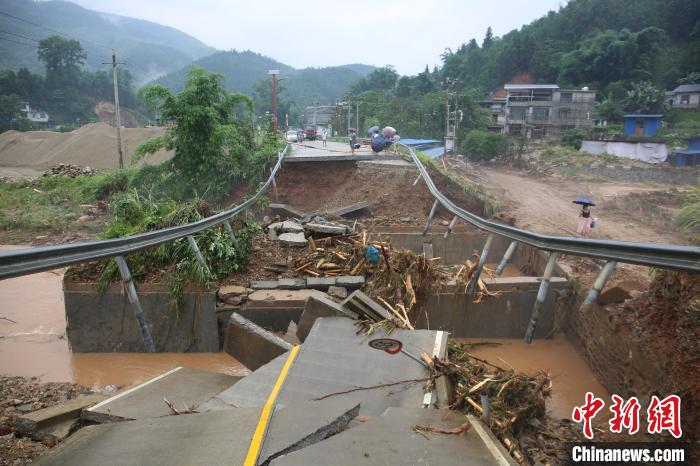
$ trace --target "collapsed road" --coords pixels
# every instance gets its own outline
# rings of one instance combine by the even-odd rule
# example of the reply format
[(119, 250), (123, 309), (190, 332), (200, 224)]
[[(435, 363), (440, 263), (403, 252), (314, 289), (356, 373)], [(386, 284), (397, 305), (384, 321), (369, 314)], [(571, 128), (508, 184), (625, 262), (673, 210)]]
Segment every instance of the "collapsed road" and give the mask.
[[(479, 391), (493, 380), (481, 372), (481, 381), (464, 387), (478, 417), (448, 410), (455, 393), (447, 384), (448, 372), (456, 370), (447, 354), (447, 333), (461, 337), (546, 337), (554, 331), (558, 297), (564, 294), (567, 281), (556, 267), (556, 248), (575, 254), (597, 257), (609, 250), (619, 261), (672, 265), (690, 270), (697, 268), (699, 248), (644, 246), (636, 254), (633, 246), (607, 242), (569, 241), (498, 227), (455, 208), (449, 199), (437, 197), (425, 218), (406, 221), (419, 223), (420, 232), (375, 231), (376, 235), (366, 239), (354, 221), (328, 222), (316, 215), (341, 216), (368, 208), (357, 198), (340, 210), (309, 209), (309, 214), (286, 204), (270, 206), (290, 217), (268, 227), (269, 238), (285, 248), (309, 251), (310, 255), (266, 266), (280, 271), (276, 280), (257, 280), (228, 285), (240, 287), (206, 297), (212, 312), (205, 316), (195, 304), (185, 320), (199, 332), (179, 351), (187, 351), (193, 343), (218, 346), (221, 338), (225, 349), (254, 372), (242, 378), (176, 368), (106, 399), (80, 403), (68, 411), (30, 413), (26, 436), (70, 419), (67, 439), (38, 460), (40, 464), (194, 464), (416, 464), (510, 464), (526, 462), (517, 448), (503, 447), (513, 440), (495, 437), (492, 430), (504, 421), (489, 418), (488, 396), (479, 403)], [(163, 236), (152, 234), (107, 243), (69, 246), (0, 256), (0, 270), (9, 276), (121, 253), (196, 232), (224, 221), (253, 205), (253, 201), (194, 226), (181, 226)], [(426, 264), (437, 258), (450, 265), (443, 288), (424, 302), (430, 313), (397, 305), (411, 300), (407, 275), (400, 276), (402, 297), (392, 303), (375, 287), (381, 271), (400, 270), (393, 261), (419, 257), (422, 271), (439, 273)], [(145, 345), (144, 327), (157, 350), (163, 338), (148, 302), (158, 292), (145, 286), (131, 290), (128, 269), (123, 276), (129, 297), (120, 291), (110, 297), (126, 325), (132, 325), (133, 345)], [(493, 236), (458, 233), (453, 221), (437, 234), (428, 232), (440, 214), (437, 207), (489, 231)], [(586, 304), (593, 304), (617, 262), (610, 259), (602, 270)], [(371, 255), (361, 257), (341, 242), (375, 248), (379, 253), (377, 270), (367, 268)], [(94, 299), (86, 289), (65, 281), (65, 295), (77, 300)], [(358, 161), (389, 165), (416, 175), (409, 160)], [(532, 272), (512, 277), (490, 276), (489, 271), (509, 267)], [(300, 160), (294, 163), (340, 163), (331, 152), (316, 160)], [(279, 188), (275, 179), (282, 157), (265, 187)], [(278, 291), (289, 295), (285, 305), (275, 304)], [(413, 255), (395, 254), (390, 245), (411, 250)], [(553, 252), (527, 257), (540, 247)], [(420, 171), (430, 189), (435, 187), (426, 172)], [(513, 234), (523, 243), (511, 248), (513, 237), (503, 235)], [(138, 322), (131, 317), (134, 307), (143, 317)], [(68, 334), (77, 349), (79, 337)], [(530, 421), (514, 416), (513, 423)], [(94, 341), (109, 342), (93, 335)]]

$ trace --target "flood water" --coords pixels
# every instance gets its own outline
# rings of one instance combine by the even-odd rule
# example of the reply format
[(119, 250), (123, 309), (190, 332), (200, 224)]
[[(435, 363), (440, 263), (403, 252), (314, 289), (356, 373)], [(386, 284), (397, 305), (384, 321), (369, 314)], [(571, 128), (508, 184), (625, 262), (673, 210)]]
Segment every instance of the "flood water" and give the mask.
[[(13, 376), (38, 377), (41, 381), (72, 382), (95, 388), (102, 388), (108, 385), (128, 385), (140, 382), (178, 366), (203, 369), (234, 375), (247, 375), (247, 369), (226, 353), (71, 353), (65, 335), (66, 324), (62, 288), (63, 271), (54, 270), (0, 281), (0, 316), (6, 319), (0, 319), (0, 374)], [(16, 246), (0, 246), (0, 250), (5, 251), (20, 248)]]
[(533, 340), (532, 344), (527, 344), (521, 339), (459, 339), (464, 343), (490, 342), (499, 344), (495, 346), (478, 345), (472, 347), (468, 352), (491, 363), (506, 369), (511, 366), (519, 371), (531, 374), (541, 371), (548, 372), (552, 381), (552, 391), (551, 398), (547, 400), (547, 411), (555, 418), (570, 418), (574, 406), (584, 404), (586, 391), (590, 391), (600, 398), (609, 399), (609, 394), (595, 377), (589, 367), (570, 342), (560, 337), (543, 340)]

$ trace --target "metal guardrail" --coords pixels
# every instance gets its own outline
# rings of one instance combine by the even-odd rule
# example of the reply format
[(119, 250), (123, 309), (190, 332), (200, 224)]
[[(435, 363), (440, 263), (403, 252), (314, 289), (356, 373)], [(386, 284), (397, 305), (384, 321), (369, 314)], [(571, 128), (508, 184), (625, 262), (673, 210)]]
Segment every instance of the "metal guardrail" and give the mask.
[[(408, 151), (435, 199), (454, 215), (487, 232), (504, 236), (514, 241), (547, 251), (598, 258), (620, 262), (690, 271), (700, 272), (700, 248), (687, 246), (550, 236), (486, 220), (456, 205), (438, 190), (424, 166), (413, 149), (402, 144)], [(257, 200), (274, 182), (274, 178), (281, 165), (288, 146), (280, 154), (270, 176), (260, 190), (251, 198), (237, 206), (196, 222), (123, 238), (19, 250), (0, 254), (0, 279), (8, 278), (93, 260), (118, 256), (134, 252), (169, 241), (189, 236), (222, 223), (253, 205)]]
[(253, 205), (258, 199), (274, 182), (274, 178), (281, 165), (289, 146), (286, 146), (284, 150), (278, 154), (278, 160), (272, 170), (269, 178), (256, 194), (241, 204), (232, 208), (196, 222), (144, 233), (122, 238), (18, 250), (0, 253), (0, 279), (9, 278), (94, 260), (120, 256), (141, 250), (173, 240), (190, 236), (224, 222)]
[(598, 258), (620, 262), (697, 272), (700, 272), (700, 247), (650, 243), (642, 243), (608, 240), (602, 240), (552, 236), (521, 229), (487, 220), (457, 206), (438, 190), (424, 166), (412, 148), (401, 144), (410, 154), (429, 190), (436, 200), (454, 215), (487, 232), (500, 235), (517, 242), (526, 244), (546, 251)]

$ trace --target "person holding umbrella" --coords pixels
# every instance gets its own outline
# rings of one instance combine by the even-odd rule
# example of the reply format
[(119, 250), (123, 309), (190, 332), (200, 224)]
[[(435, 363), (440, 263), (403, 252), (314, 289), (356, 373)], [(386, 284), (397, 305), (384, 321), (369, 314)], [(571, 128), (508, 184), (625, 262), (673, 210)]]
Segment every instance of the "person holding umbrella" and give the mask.
[(592, 227), (593, 218), (591, 216), (590, 207), (596, 205), (590, 198), (581, 197), (571, 202), (582, 206), (582, 209), (579, 215), (578, 222), (577, 233), (578, 233), (584, 236), (588, 235)]

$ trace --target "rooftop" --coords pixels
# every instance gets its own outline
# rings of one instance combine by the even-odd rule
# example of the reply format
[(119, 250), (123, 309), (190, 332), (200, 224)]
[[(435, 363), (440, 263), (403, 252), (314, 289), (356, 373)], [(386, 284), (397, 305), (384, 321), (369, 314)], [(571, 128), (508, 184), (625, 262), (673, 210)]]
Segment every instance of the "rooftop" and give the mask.
[(661, 118), (664, 116), (661, 114), (626, 114), (625, 113), (624, 118)]
[(559, 89), (559, 86), (556, 84), (505, 84), (503, 89), (509, 90), (538, 89)]
[(700, 92), (700, 84), (685, 84), (679, 86), (672, 91), (670, 92), (675, 93), (698, 92)]

